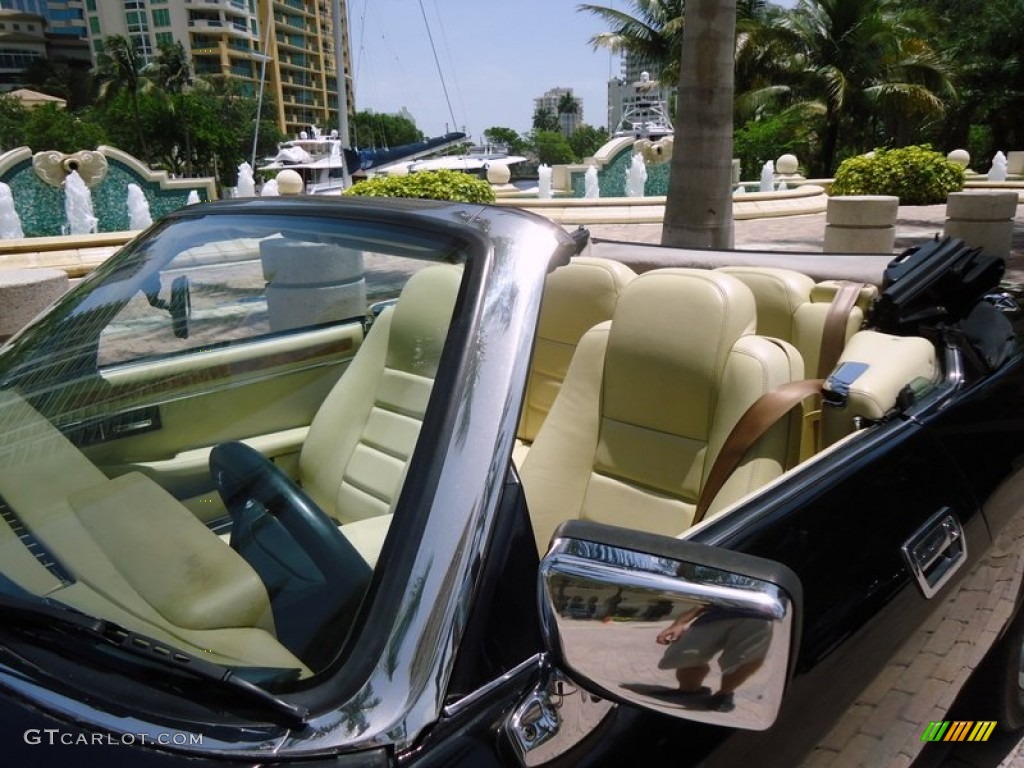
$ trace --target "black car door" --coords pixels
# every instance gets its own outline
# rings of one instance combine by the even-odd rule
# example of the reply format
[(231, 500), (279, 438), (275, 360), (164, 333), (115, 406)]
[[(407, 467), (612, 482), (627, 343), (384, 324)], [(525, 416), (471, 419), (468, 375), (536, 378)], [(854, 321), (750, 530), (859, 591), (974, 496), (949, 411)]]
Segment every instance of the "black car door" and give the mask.
[[(971, 631), (964, 632), (963, 608), (955, 597), (991, 543), (984, 520), (961, 472), (926, 425), (912, 418), (901, 418), (873, 428), (753, 503), (694, 535), (694, 540), (783, 562), (798, 575), (804, 590), (799, 658), (776, 725), (764, 733), (738, 732), (721, 744), (711, 764), (732, 764), (771, 755), (771, 765), (794, 765), (807, 754), (827, 764), (830, 758), (862, 756), (865, 764), (886, 765), (902, 752), (905, 760), (920, 748), (920, 737), (931, 720), (938, 719), (955, 694), (948, 656), (958, 642), (971, 644)], [(949, 586), (938, 583), (948, 573)], [(914, 563), (924, 572), (915, 576)]]

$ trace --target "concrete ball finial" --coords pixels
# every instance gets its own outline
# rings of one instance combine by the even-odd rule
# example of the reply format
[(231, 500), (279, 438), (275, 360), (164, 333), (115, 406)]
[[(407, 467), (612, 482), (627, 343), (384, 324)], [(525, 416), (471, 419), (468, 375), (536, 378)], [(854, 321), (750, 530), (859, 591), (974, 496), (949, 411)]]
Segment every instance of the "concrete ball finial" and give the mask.
[(508, 184), (510, 180), (510, 170), (506, 163), (497, 162), (491, 164), (487, 169), (486, 176), (489, 183), (495, 185), (501, 185)]
[(964, 168), (968, 168), (970, 161), (970, 155), (968, 151), (963, 149), (956, 149), (947, 154), (947, 160), (956, 164)]
[(304, 189), (304, 184), (302, 178), (298, 172), (290, 169), (286, 169), (277, 174), (278, 191), (282, 195), (297, 195), (302, 193)]
[(777, 160), (775, 164), (776, 172), (783, 175), (793, 175), (797, 173), (799, 169), (799, 163), (797, 157), (792, 154), (782, 154)]

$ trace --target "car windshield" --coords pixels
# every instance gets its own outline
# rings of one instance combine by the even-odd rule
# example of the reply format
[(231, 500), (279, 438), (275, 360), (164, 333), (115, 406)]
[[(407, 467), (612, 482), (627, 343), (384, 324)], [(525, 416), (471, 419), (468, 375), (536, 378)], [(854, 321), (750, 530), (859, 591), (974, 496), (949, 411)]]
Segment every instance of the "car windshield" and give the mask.
[(174, 216), (100, 268), (0, 355), (0, 587), (5, 597), (84, 613), (178, 651), (221, 665), (261, 684), (310, 678), (332, 663), (355, 626), (420, 433), (460, 289), (469, 245), (454, 235), (389, 224), (299, 213), (235, 212)]

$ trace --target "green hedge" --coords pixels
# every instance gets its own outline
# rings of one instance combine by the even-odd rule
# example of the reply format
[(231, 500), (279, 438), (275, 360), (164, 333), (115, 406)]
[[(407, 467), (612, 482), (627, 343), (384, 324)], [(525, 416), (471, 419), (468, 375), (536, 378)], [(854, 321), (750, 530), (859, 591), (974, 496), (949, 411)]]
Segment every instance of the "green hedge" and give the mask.
[(488, 182), (465, 173), (451, 170), (438, 170), (436, 171), (424, 171), (401, 176), (376, 177), (358, 182), (345, 192), (346, 195), (376, 197), (396, 197), (441, 200), (474, 203), (490, 203), (496, 199)]
[(871, 156), (858, 156), (843, 161), (837, 170), (830, 195), (897, 195), (902, 205), (922, 205), (945, 203), (948, 193), (962, 190), (964, 186), (964, 171), (960, 166), (947, 160), (941, 153), (934, 151), (927, 145), (878, 150)]

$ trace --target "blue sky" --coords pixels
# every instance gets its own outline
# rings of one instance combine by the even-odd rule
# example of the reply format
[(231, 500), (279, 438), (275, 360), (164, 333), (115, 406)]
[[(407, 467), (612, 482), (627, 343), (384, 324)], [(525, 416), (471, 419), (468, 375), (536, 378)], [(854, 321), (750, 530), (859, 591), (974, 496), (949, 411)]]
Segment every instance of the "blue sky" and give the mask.
[[(604, 50), (594, 52), (588, 41), (593, 34), (606, 30), (597, 17), (577, 11), (575, 0), (422, 0), (458, 128), (465, 126), (476, 139), (489, 126), (505, 126), (524, 133), (532, 127), (533, 100), (552, 87), (569, 87), (584, 100), (584, 122), (601, 127), (607, 124), (607, 79), (619, 73), (619, 60)], [(454, 128), (418, 0), (348, 0), (357, 108), (393, 113), (406, 106), (426, 135), (437, 135)], [(625, 0), (595, 0), (595, 4), (626, 8)]]

